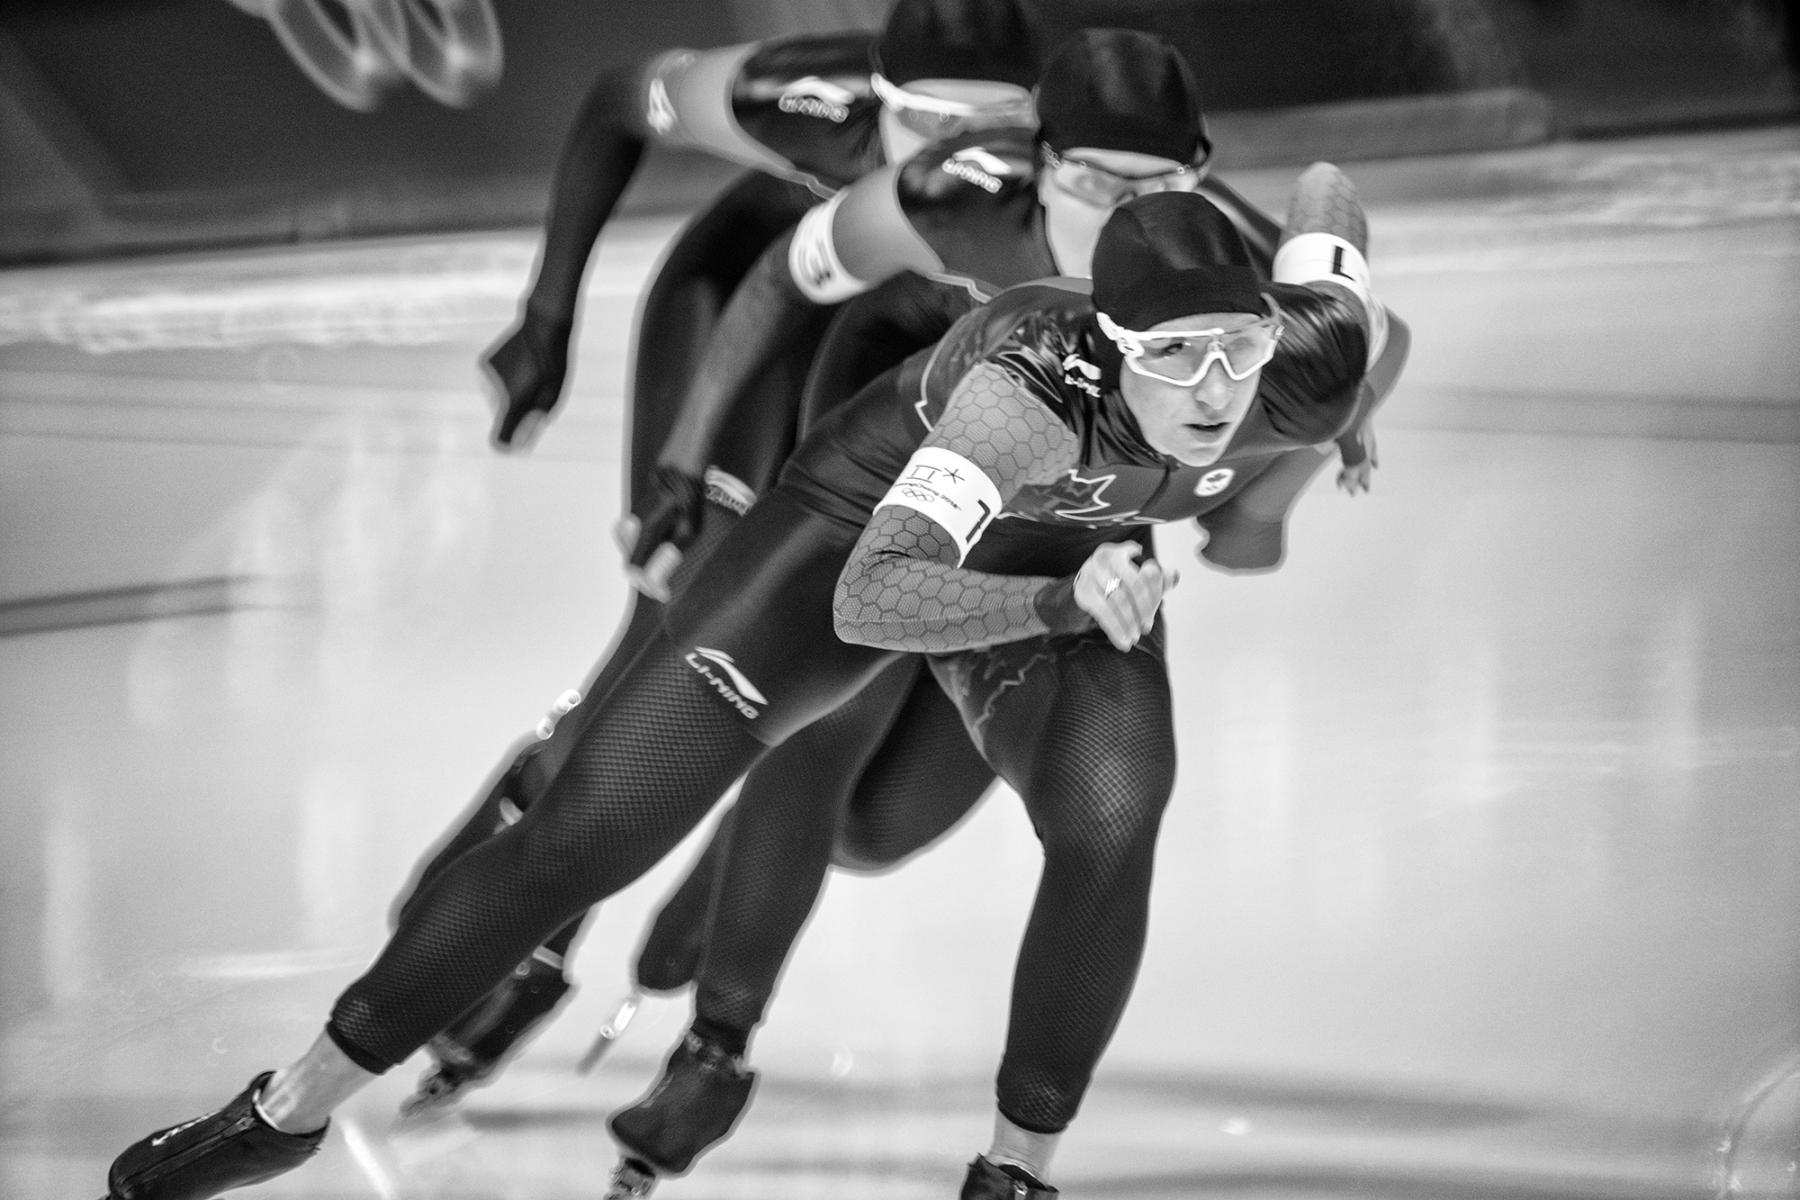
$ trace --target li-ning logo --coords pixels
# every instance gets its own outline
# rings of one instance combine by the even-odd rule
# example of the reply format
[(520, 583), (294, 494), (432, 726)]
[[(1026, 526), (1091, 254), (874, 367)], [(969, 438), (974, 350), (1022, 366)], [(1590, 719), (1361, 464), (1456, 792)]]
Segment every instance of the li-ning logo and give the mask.
[(767, 699), (736, 667), (734, 659), (727, 652), (707, 647), (697, 646), (684, 656), (684, 661), (701, 676), (730, 704), (743, 716), (754, 721), (762, 711), (757, 705), (767, 705)]
[(746, 514), (755, 501), (755, 492), (737, 478), (715, 467), (708, 466), (704, 476), (706, 500), (740, 516)]
[(958, 151), (941, 164), (941, 169), (992, 194), (999, 192), (1003, 185), (1000, 178), (1010, 173), (1009, 164), (981, 147), (970, 147)]
[(1231, 483), (1235, 473), (1232, 468), (1218, 468), (1204, 474), (1194, 488), (1195, 494), (1201, 496), (1212, 496), (1223, 490)]
[(842, 123), (849, 117), (849, 106), (858, 97), (851, 90), (816, 76), (806, 76), (791, 83), (783, 91), (777, 103), (780, 111)]
[(1091, 396), (1097, 397), (1102, 393), (1098, 383), (1100, 376), (1100, 369), (1075, 353), (1071, 353), (1063, 359), (1064, 381), (1076, 387)]

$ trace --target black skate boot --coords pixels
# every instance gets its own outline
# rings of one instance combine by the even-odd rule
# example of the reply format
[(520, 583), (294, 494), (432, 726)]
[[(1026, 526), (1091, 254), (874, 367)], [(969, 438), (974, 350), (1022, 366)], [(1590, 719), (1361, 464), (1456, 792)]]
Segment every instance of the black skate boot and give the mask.
[(1010, 1164), (995, 1165), (979, 1154), (971, 1164), (958, 1200), (1046, 1200), (1059, 1194), (1058, 1189), (1042, 1182), (1021, 1168)]
[(605, 1200), (626, 1200), (647, 1195), (659, 1176), (684, 1174), (698, 1156), (727, 1136), (748, 1104), (755, 1085), (756, 1074), (718, 1045), (690, 1031), (668, 1060), (661, 1078), (640, 1101), (612, 1115), (608, 1125), (624, 1153)]
[(290, 1134), (271, 1127), (256, 1111), (253, 1103), (274, 1072), (266, 1072), (254, 1079), (244, 1091), (219, 1111), (158, 1131), (127, 1148), (110, 1166), (107, 1200), (209, 1200), (222, 1192), (268, 1180), (301, 1165), (319, 1150), (327, 1129), (305, 1134)]
[(562, 974), (560, 957), (541, 951), (523, 963), (500, 985), (429, 1041), (427, 1049), (434, 1061), (421, 1080), (416, 1091), (401, 1104), (402, 1117), (417, 1117), (452, 1104), (469, 1088), (489, 1082), (529, 1035), (545, 1021), (571, 991), (571, 984)]

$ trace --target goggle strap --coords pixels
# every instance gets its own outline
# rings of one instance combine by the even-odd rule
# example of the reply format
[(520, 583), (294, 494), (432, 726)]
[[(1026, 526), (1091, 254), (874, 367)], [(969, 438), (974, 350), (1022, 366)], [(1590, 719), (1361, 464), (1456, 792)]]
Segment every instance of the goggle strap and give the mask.
[(1125, 185), (1142, 184), (1179, 175), (1193, 174), (1197, 180), (1204, 177), (1209, 164), (1207, 160), (1182, 165), (1166, 171), (1140, 176), (1128, 175), (1097, 164), (1063, 155), (1054, 150), (1047, 142), (1040, 142), (1041, 147), (1052, 168), (1066, 164), (1101, 175)]

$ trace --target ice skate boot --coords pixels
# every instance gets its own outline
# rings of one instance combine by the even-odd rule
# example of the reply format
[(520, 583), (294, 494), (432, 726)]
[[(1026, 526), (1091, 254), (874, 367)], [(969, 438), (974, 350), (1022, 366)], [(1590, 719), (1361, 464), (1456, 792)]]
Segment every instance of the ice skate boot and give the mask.
[(271, 1127), (255, 1110), (255, 1100), (274, 1072), (264, 1072), (226, 1106), (210, 1114), (156, 1132), (127, 1148), (110, 1167), (106, 1200), (208, 1200), (225, 1191), (262, 1182), (301, 1165), (319, 1150), (327, 1129), (304, 1134), (290, 1134)]
[(1059, 1194), (1058, 1189), (1040, 1181), (1024, 1170), (1011, 1164), (995, 1165), (979, 1154), (971, 1164), (958, 1200), (1046, 1200)]
[(614, 1114), (608, 1124), (623, 1153), (605, 1200), (630, 1200), (648, 1195), (659, 1177), (685, 1174), (698, 1156), (728, 1135), (747, 1105), (755, 1086), (756, 1074), (718, 1044), (689, 1031), (668, 1060), (661, 1078), (640, 1101)]
[(452, 1104), (469, 1088), (489, 1082), (532, 1032), (544, 1022), (571, 991), (571, 983), (562, 975), (562, 957), (541, 949), (523, 963), (500, 985), (429, 1041), (427, 1049), (433, 1060), (414, 1093), (401, 1103), (402, 1117), (419, 1117)]

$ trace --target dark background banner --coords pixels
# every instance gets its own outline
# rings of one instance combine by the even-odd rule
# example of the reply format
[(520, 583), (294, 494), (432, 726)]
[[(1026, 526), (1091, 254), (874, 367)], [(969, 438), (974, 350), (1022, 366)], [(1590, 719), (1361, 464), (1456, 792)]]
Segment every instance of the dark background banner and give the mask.
[[(603, 68), (670, 45), (707, 46), (789, 33), (878, 26), (886, 0), (94, 0), (87, 5), (15, 0), (0, 8), (0, 261), (39, 261), (120, 251), (531, 223), (538, 219), (558, 145), (587, 86)], [(1214, 119), (1252, 114), (1254, 136), (1220, 140), (1229, 152), (1257, 162), (1463, 149), (1626, 127), (1793, 115), (1793, 86), (1782, 56), (1782, 5), (1763, 0), (1026, 0), (1047, 41), (1086, 24), (1128, 24), (1165, 31), (1194, 59)], [(627, 206), (679, 206), (722, 176), (715, 166), (654, 154)], [(1403, 97), (1458, 98), (1420, 122), (1356, 103)], [(1363, 122), (1312, 128), (1268, 121), (1269, 114), (1327, 114), (1335, 104)]]

